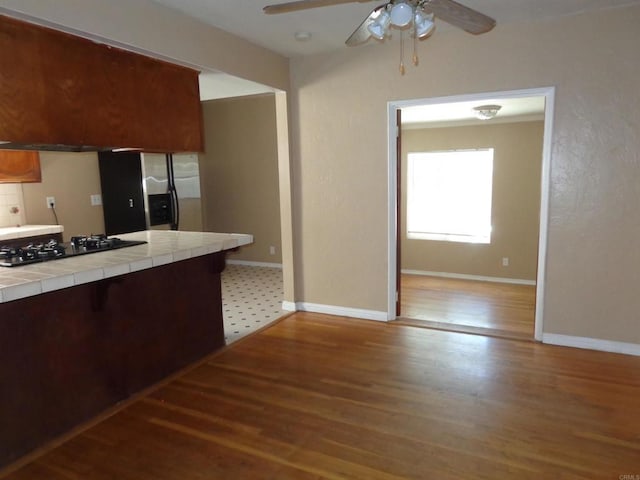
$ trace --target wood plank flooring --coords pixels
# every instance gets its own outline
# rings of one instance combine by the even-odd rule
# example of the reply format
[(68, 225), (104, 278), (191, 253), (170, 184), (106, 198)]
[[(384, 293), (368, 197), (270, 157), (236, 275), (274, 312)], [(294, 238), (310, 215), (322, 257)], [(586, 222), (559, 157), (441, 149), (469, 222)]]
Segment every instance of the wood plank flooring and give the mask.
[(242, 339), (200, 365), (4, 478), (11, 480), (81, 480), (340, 479), (619, 479), (623, 475), (640, 475), (640, 358), (627, 356), (315, 314), (297, 313), (255, 334)]
[(510, 284), (406, 274), (401, 275), (401, 316), (405, 323), (410, 323), (416, 326), (424, 325), (439, 328), (449, 329), (458, 327), (469, 332), (483, 333), (483, 329), (493, 330), (498, 335), (529, 339), (533, 339), (535, 307), (535, 286)]

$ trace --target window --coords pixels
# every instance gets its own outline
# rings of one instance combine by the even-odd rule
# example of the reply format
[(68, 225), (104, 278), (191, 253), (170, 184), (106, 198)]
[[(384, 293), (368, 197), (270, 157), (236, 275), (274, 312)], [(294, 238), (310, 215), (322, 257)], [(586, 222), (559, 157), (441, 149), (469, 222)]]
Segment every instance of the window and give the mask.
[(409, 239), (420, 239), (475, 243), (490, 243), (493, 164), (493, 149), (479, 149), (436, 152), (417, 152), (408, 154), (407, 223), (407, 235)]

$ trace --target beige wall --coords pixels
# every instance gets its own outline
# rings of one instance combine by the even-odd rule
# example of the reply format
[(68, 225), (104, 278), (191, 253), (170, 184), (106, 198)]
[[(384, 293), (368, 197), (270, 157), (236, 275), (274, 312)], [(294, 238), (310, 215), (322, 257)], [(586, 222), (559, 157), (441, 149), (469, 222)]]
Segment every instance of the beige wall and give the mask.
[[(532, 122), (488, 124), (450, 128), (403, 129), (402, 136), (403, 167), (402, 216), (402, 269), (530, 280), (536, 279), (543, 133), (543, 121)], [(492, 213), (492, 235), (490, 244), (474, 244), (410, 239), (406, 239), (406, 193), (407, 153), (412, 152), (436, 151), (494, 147)], [(509, 267), (503, 267), (501, 262), (503, 257), (509, 257)]]
[(102, 206), (91, 206), (90, 195), (101, 193), (97, 153), (80, 153), (40, 152), (42, 175), (42, 183), (35, 183), (23, 184), (23, 190), (26, 220), (26, 224), (41, 224), (50, 225), (55, 223), (53, 212), (46, 206), (46, 197), (53, 196), (56, 201), (56, 210), (59, 222), (64, 228), (64, 240), (69, 241), (71, 236), (95, 233), (101, 233), (105, 231)]
[[(42, 172), (42, 183), (22, 183), (24, 202), (25, 224), (55, 224), (55, 218), (51, 209), (46, 207), (46, 197), (53, 196), (56, 201), (56, 211), (59, 223), (64, 227), (64, 241), (70, 241), (70, 236), (105, 233), (103, 206), (91, 206), (90, 195), (101, 194), (100, 176), (97, 153), (93, 152), (82, 153), (52, 152), (42, 151), (40, 155)], [(200, 199), (180, 199), (180, 230), (189, 231), (202, 231), (202, 223)], [(169, 227), (163, 225), (151, 228), (165, 230)]]
[(637, 292), (640, 275), (640, 224), (637, 220), (640, 137), (640, 106), (637, 92), (640, 73), (640, 57), (637, 51), (640, 7), (630, 7), (528, 24), (498, 25), (494, 31), (478, 37), (443, 28), (419, 46), (420, 67), (409, 66), (404, 77), (398, 74), (398, 41), (348, 49), (336, 53), (292, 60), (292, 155), (296, 286), (299, 301), (387, 312), (387, 240), (389, 229), (387, 222), (387, 105), (389, 101), (550, 86), (556, 86), (555, 116), (552, 143), (549, 234), (544, 303), (544, 332), (640, 344), (640, 330), (637, 325), (640, 297)]
[[(203, 102), (205, 141), (205, 154), (200, 155), (203, 214), (205, 231), (248, 233), (254, 235), (254, 244), (244, 247), (236, 254), (231, 254), (229, 258), (239, 260), (274, 263), (282, 263), (280, 224), (280, 208), (278, 184), (278, 162), (275, 95), (269, 94)], [(270, 254), (270, 246), (275, 246), (275, 255)]]

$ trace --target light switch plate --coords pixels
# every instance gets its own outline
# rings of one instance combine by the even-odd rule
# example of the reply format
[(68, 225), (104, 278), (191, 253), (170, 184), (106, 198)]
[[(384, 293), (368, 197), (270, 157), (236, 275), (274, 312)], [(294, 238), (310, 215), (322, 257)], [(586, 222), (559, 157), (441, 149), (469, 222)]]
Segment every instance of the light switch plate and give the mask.
[(94, 206), (98, 206), (102, 205), (102, 199), (100, 194), (92, 194), (90, 197), (91, 205)]

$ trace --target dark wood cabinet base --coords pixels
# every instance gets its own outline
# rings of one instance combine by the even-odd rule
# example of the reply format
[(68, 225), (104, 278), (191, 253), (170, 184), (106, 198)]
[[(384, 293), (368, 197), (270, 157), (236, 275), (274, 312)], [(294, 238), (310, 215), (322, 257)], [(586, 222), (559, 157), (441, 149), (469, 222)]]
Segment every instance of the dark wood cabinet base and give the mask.
[(225, 254), (220, 252), (142, 271), (6, 303), (0, 305), (0, 468), (123, 400), (211, 353), (225, 344), (222, 316), (220, 274), (224, 268)]

